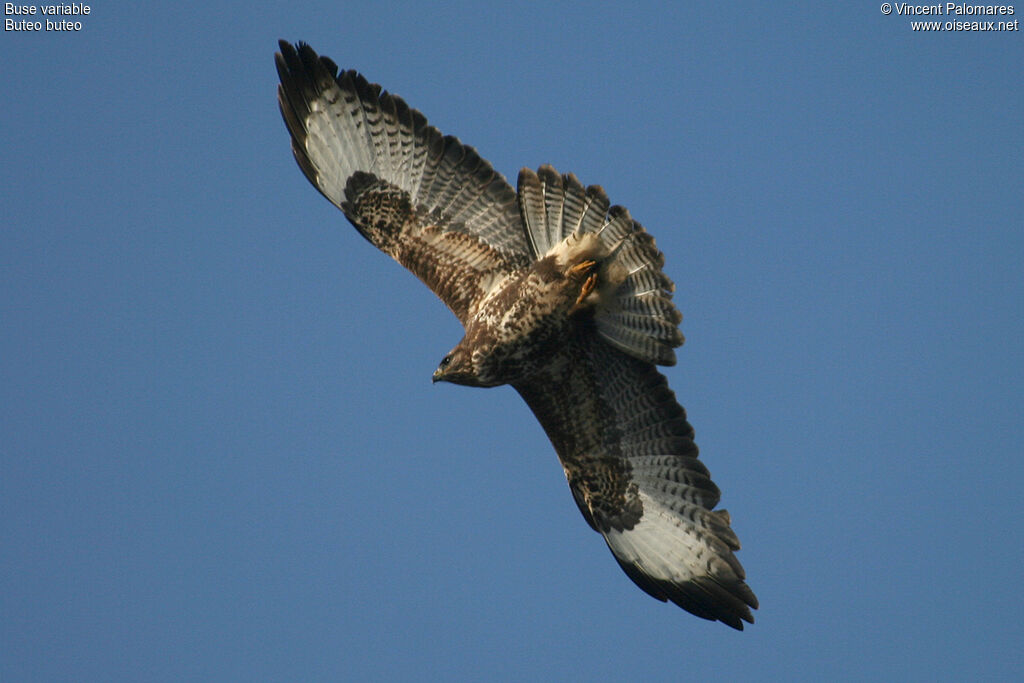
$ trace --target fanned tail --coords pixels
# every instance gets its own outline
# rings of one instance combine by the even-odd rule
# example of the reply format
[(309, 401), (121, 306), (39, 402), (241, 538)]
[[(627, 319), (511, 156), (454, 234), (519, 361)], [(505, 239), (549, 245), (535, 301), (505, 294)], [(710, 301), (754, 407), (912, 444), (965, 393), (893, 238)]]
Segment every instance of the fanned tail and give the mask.
[(682, 317), (671, 300), (674, 284), (663, 272), (664, 258), (649, 233), (622, 206), (611, 206), (603, 188), (595, 185), (584, 188), (574, 174), (561, 175), (548, 164), (535, 171), (524, 169), (520, 172), (518, 182), (519, 207), (529, 243), (537, 259), (557, 249), (570, 249), (589, 235), (596, 236), (600, 242), (598, 271), (600, 284), (593, 303), (595, 323), (600, 336), (614, 347), (636, 358), (661, 365), (672, 365), (676, 362), (674, 349), (685, 341), (678, 327)]

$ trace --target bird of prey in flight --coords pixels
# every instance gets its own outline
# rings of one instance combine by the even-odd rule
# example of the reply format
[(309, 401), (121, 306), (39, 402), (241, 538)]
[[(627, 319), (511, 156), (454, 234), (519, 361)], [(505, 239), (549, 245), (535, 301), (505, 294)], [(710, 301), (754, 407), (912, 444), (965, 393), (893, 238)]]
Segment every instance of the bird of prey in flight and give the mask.
[(726, 510), (714, 510), (721, 495), (699, 457), (692, 427), (656, 365), (674, 365), (681, 316), (670, 298), (675, 286), (662, 270), (664, 259), (653, 238), (623, 207), (611, 205), (601, 186), (583, 186), (573, 174), (560, 174), (549, 166), (519, 172), (516, 190), (472, 148), (430, 126), (422, 114), (352, 70), (339, 72), (335, 63), (301, 42), (296, 47), (283, 41), (275, 58), (280, 80), (278, 99), (297, 163), (311, 184), (344, 214), (363, 237), (415, 274), (445, 303), (466, 329), (463, 339), (441, 360), (432, 380), (479, 387), (511, 385), (527, 403), (556, 449), (576, 504), (589, 525), (603, 537), (619, 565), (640, 588), (661, 601), (670, 601), (697, 616), (741, 629), (758, 603), (734, 554), (740, 546)]

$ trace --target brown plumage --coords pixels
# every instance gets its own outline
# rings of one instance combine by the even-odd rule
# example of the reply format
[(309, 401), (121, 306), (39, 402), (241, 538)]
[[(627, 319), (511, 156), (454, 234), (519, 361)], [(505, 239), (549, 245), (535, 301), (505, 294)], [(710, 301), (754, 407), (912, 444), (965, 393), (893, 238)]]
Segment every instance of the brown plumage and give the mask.
[(700, 459), (686, 415), (654, 364), (671, 365), (683, 340), (678, 328), (681, 317), (671, 300), (672, 283), (662, 271), (664, 259), (651, 237), (622, 207), (612, 206), (600, 186), (584, 187), (572, 174), (561, 175), (549, 166), (520, 172), (517, 192), (472, 148), (430, 126), (421, 114), (353, 71), (339, 73), (335, 64), (301, 43), (296, 47), (282, 41), (275, 60), (280, 78), (279, 102), (298, 164), (312, 184), (344, 213), (365, 238), (414, 273), (443, 300), (463, 324), (466, 335), (440, 363), (433, 380), (483, 387), (510, 384), (520, 393), (544, 428), (561, 460), (573, 497), (588, 524), (602, 535), (626, 574), (650, 595), (740, 630), (758, 603), (733, 552), (740, 548), (726, 511), (714, 511), (720, 494)]

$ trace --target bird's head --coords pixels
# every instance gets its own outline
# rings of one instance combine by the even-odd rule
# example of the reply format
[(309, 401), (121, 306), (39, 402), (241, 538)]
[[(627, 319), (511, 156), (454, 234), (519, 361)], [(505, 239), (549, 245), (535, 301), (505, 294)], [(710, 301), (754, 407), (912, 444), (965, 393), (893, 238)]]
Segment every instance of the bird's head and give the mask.
[(441, 381), (470, 386), (480, 386), (471, 356), (461, 344), (457, 346), (442, 359), (438, 367), (433, 374), (432, 379), (434, 383)]

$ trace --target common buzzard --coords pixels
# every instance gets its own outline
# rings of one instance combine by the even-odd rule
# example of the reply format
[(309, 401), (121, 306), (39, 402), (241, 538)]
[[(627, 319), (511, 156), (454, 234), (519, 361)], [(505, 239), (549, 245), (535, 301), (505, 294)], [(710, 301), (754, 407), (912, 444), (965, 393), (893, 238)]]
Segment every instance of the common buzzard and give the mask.
[(546, 166), (519, 172), (517, 192), (472, 148), (430, 126), (422, 114), (352, 70), (339, 73), (335, 63), (301, 42), (295, 47), (282, 40), (277, 58), (279, 107), (290, 132), (294, 156), (309, 181), (349, 219), (362, 236), (418, 276), (447, 305), (465, 327), (465, 336), (442, 360), (432, 379), (482, 387), (511, 384), (527, 402), (556, 449), (575, 501), (588, 524), (603, 537), (621, 567), (640, 588), (661, 601), (669, 600), (697, 616), (741, 629), (758, 603), (733, 552), (741, 547), (725, 510), (713, 510), (721, 495), (700, 459), (685, 412), (654, 365), (674, 365), (681, 316), (670, 299), (674, 285), (662, 271), (664, 259), (650, 234), (621, 206), (611, 206), (605, 192)]

